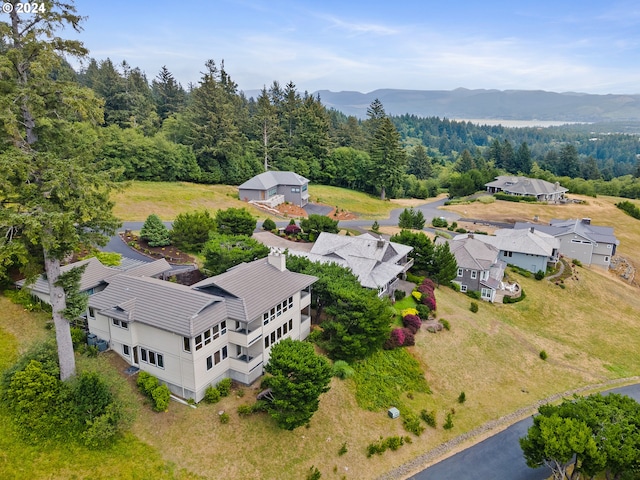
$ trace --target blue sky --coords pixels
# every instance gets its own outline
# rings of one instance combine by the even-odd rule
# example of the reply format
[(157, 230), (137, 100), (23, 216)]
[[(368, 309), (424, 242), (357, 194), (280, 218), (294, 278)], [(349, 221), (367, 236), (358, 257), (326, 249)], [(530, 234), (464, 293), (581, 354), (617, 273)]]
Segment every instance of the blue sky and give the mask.
[(164, 64), (183, 85), (198, 81), (207, 59), (224, 60), (227, 72), (242, 90), (260, 89), (276, 80), (283, 84), (293, 80), (299, 90), (351, 90), (367, 92), (381, 88), (452, 90), (456, 88), (535, 89), (560, 92), (571, 91), (591, 93), (640, 93), (640, 1), (545, 0), (478, 1), (328, 0), (321, 1), (289, 0), (212, 0), (172, 1), (76, 0), (78, 13), (87, 17), (80, 37), (95, 59), (111, 58), (116, 64), (123, 60), (145, 71), (150, 81)]

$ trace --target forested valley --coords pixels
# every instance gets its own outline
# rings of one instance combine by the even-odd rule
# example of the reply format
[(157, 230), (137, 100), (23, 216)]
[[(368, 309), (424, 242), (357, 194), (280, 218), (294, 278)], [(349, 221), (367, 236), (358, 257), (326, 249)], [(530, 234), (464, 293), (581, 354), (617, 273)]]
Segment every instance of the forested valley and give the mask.
[(366, 119), (361, 120), (324, 107), (321, 98), (298, 90), (293, 82), (282, 85), (276, 81), (262, 89), (257, 98), (247, 98), (238, 88), (222, 62), (208, 61), (198, 82), (183, 87), (165, 66), (150, 82), (144, 72), (124, 62), (120, 64), (92, 59), (80, 72), (71, 69), (54, 73), (89, 87), (104, 100), (104, 127), (100, 130), (98, 155), (105, 168), (115, 168), (118, 180), (184, 181), (238, 185), (266, 168), (295, 171), (316, 183), (345, 187), (382, 196), (427, 198), (447, 189), (452, 197), (471, 194), (500, 173), (521, 174), (559, 182), (573, 193), (640, 198), (639, 168), (640, 138), (633, 134), (607, 132), (607, 124), (535, 128), (511, 128), (483, 125), (437, 117), (387, 116), (381, 102), (375, 101), (368, 107)]

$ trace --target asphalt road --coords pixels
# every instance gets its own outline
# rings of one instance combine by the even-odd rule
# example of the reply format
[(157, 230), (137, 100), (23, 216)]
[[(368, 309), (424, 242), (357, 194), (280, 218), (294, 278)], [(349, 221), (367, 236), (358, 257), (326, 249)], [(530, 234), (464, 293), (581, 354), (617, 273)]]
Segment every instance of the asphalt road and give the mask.
[[(411, 477), (410, 480), (545, 480), (551, 475), (551, 471), (546, 468), (531, 469), (527, 467), (519, 445), (518, 439), (526, 435), (527, 430), (532, 424), (532, 419), (528, 418), (517, 423), (505, 430), (430, 467)], [(602, 394), (615, 393), (624, 394), (640, 402), (640, 384), (612, 389)]]

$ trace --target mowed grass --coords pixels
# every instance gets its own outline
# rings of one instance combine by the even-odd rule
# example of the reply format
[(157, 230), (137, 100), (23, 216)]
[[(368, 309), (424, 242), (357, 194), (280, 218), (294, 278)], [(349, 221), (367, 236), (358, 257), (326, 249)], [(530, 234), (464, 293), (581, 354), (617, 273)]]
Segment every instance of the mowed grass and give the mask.
[[(162, 220), (171, 221), (180, 213), (204, 209), (214, 212), (219, 209), (236, 208), (247, 208), (256, 216), (264, 220), (268, 215), (238, 199), (238, 190), (236, 186), (220, 185), (206, 185), (183, 182), (153, 182), (131, 181), (122, 190), (114, 193), (111, 198), (115, 203), (114, 213), (121, 221), (143, 221), (152, 213), (159, 215)], [(408, 199), (385, 201), (371, 195), (342, 188), (312, 184), (309, 188), (311, 202), (320, 203), (354, 213), (363, 219), (378, 219), (387, 218), (391, 210), (425, 202)]]

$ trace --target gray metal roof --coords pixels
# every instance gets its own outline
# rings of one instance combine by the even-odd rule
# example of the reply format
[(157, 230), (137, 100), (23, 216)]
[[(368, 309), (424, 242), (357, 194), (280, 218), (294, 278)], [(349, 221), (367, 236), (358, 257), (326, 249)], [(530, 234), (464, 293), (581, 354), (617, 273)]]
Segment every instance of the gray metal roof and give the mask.
[[(108, 277), (110, 277), (121, 272), (113, 268), (104, 266), (97, 258), (92, 257), (87, 259), (66, 265), (60, 268), (61, 273), (65, 273), (76, 267), (87, 265), (80, 280), (79, 291), (84, 292), (104, 283)], [(49, 294), (49, 286), (48, 281), (43, 274), (37, 278), (33, 284), (28, 285), (28, 288), (39, 293)], [(25, 285), (25, 280), (21, 280), (15, 283), (21, 287)]]
[(490, 244), (502, 251), (508, 251), (533, 255), (552, 257), (554, 249), (559, 249), (560, 243), (559, 239), (541, 231), (534, 229), (534, 231), (521, 229), (499, 229), (495, 231), (495, 235), (478, 235), (474, 236), (479, 240)]
[(238, 189), (251, 190), (266, 190), (281, 185), (289, 185), (300, 186), (309, 183), (309, 180), (302, 176), (290, 171), (275, 171), (271, 170), (257, 175), (248, 180), (239, 186)]
[(215, 292), (224, 297), (235, 297), (245, 307), (243, 313), (237, 300), (233, 306), (234, 316), (242, 313), (245, 321), (251, 321), (278, 303), (313, 284), (318, 277), (292, 272), (287, 270), (281, 271), (269, 262), (268, 257), (248, 263), (241, 264), (219, 275), (202, 280), (191, 287), (195, 291), (208, 291)]
[(521, 176), (499, 176), (493, 181), (484, 185), (487, 187), (492, 187), (499, 188), (506, 193), (511, 194), (536, 196), (548, 194), (566, 193), (569, 190), (557, 184), (551, 183), (541, 179), (530, 178)]
[(613, 228), (609, 227), (592, 225), (588, 219), (570, 219), (566, 220), (552, 219), (549, 225), (539, 225), (526, 222), (517, 222), (514, 226), (515, 229), (519, 229), (534, 228), (549, 234), (555, 237), (573, 233), (593, 242), (598, 243), (607, 243), (619, 245), (619, 240), (615, 237)]
[(172, 268), (170, 264), (166, 261), (167, 260), (163, 258), (151, 262), (145, 263), (141, 265), (133, 267), (125, 271), (127, 275), (136, 276), (154, 277), (163, 273), (170, 271)]
[(189, 287), (153, 278), (132, 276), (121, 274), (110, 277), (106, 289), (88, 298), (89, 306), (108, 316), (145, 324), (184, 336), (192, 337), (227, 318), (226, 306), (223, 298), (194, 290)]

